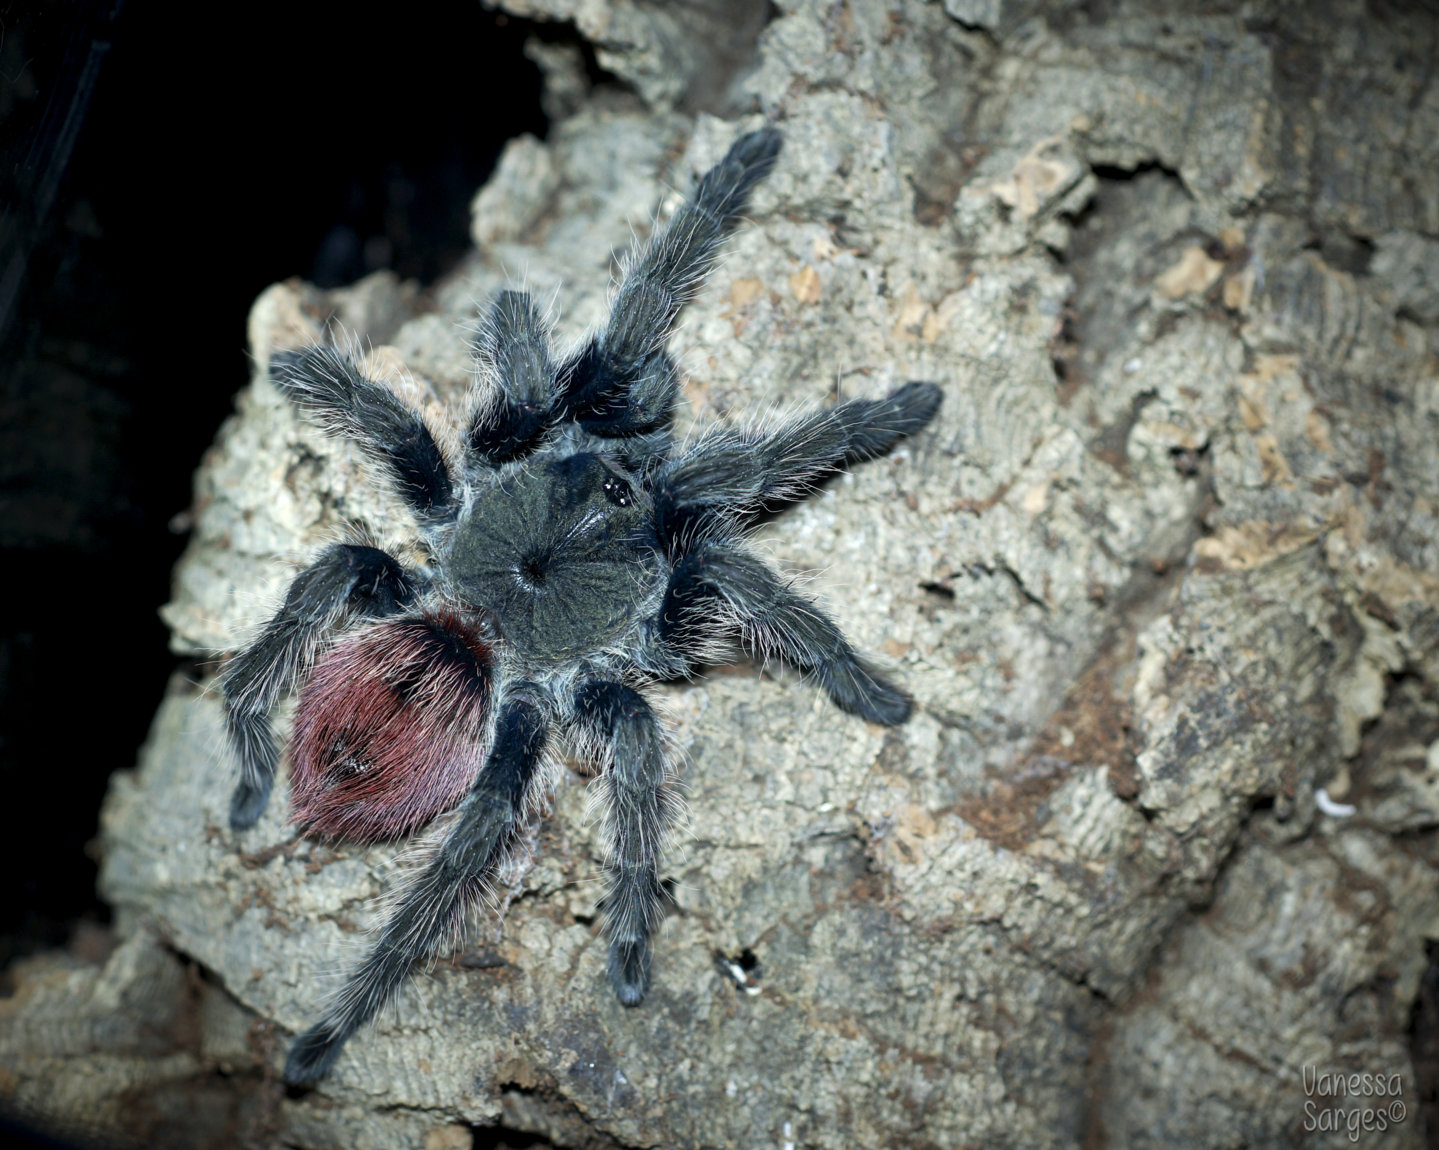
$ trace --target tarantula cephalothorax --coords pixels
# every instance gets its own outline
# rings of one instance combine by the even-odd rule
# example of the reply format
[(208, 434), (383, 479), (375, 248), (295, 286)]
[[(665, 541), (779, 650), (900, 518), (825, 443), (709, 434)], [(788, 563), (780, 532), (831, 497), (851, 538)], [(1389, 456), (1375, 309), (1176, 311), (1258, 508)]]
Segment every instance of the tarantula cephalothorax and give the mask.
[(606, 325), (570, 358), (556, 362), (541, 315), (524, 292), (501, 293), (480, 328), (475, 355), (496, 386), (467, 416), (461, 459), (448, 459), (421, 418), (334, 348), (318, 347), (271, 357), (270, 379), (328, 431), (353, 438), (393, 481), (417, 518), (428, 562), (410, 567), (373, 545), (333, 545), (294, 580), (279, 611), (222, 674), (228, 727), (241, 767), (230, 816), (236, 830), (255, 824), (267, 802), (279, 757), (269, 716), (284, 692), (299, 688), (290, 749), (293, 820), (320, 836), (365, 841), (401, 836), (456, 807), (450, 828), (393, 903), (376, 940), (321, 1020), (295, 1042), (284, 1072), (291, 1083), (310, 1084), (327, 1072), (345, 1041), (398, 991), (412, 964), (447, 938), (546, 797), (541, 763), (550, 739), (566, 737), (600, 768), (608, 852), (604, 910), (611, 980), (622, 1003), (638, 1004), (648, 988), (651, 936), (661, 912), (660, 849), (675, 806), (662, 731), (639, 685), (685, 675), (737, 638), (753, 653), (807, 671), (844, 711), (887, 726), (907, 719), (910, 700), (859, 658), (832, 621), (744, 547), (745, 534), (768, 508), (811, 494), (817, 483), (846, 465), (878, 456), (931, 420), (942, 396), (935, 384), (910, 382), (883, 399), (860, 399), (804, 414), (755, 433), (716, 428), (673, 454), (670, 429), (679, 373), (665, 346), (679, 310), (695, 291), (780, 149), (780, 133), (766, 128), (741, 137), (662, 228), (628, 260)]

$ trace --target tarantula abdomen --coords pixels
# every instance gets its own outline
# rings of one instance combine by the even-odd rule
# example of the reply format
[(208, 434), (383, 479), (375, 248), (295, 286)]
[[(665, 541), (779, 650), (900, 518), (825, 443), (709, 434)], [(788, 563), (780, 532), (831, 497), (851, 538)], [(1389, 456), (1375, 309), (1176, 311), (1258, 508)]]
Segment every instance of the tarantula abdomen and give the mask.
[(340, 642), (317, 663), (301, 693), (294, 722), (292, 749), (292, 816), (295, 823), (322, 837), (365, 842), (398, 837), (418, 828), (463, 798), (483, 764), (496, 651), (481, 622), (458, 611), (436, 611), (410, 619), (381, 623)]

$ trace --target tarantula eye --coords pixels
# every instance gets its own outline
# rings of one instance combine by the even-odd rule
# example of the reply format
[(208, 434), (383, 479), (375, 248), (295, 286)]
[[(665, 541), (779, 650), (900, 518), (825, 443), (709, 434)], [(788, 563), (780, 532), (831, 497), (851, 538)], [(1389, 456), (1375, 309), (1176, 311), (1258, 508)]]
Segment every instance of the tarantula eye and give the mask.
[(627, 507), (633, 505), (635, 497), (630, 484), (615, 474), (609, 474), (604, 480), (602, 484), (605, 495), (612, 504), (619, 507)]

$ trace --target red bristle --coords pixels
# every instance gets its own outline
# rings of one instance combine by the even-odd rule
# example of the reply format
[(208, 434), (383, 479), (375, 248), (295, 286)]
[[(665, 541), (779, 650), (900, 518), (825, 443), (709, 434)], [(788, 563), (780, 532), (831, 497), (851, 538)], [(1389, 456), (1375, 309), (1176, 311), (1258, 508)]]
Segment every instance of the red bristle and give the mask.
[(301, 693), (294, 722), (291, 759), (292, 820), (321, 837), (366, 842), (403, 836), (455, 804), (469, 790), (483, 763), (493, 655), (478, 626), (451, 612), (380, 624), (341, 642), (318, 663)]

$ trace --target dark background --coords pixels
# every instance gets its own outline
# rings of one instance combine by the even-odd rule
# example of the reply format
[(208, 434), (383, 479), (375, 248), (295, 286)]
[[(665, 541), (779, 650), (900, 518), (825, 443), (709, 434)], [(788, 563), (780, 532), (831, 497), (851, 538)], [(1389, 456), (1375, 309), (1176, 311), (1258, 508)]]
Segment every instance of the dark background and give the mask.
[(178, 665), (157, 615), (182, 548), (192, 472), (248, 376), (244, 328), (250, 301), (270, 283), (295, 275), (332, 287), (384, 267), (427, 284), (454, 266), (467, 248), (467, 205), (510, 136), (546, 132), (538, 69), (521, 52), (527, 36), (565, 37), (565, 30), (508, 20), (471, 0), (436, 2), (391, 23), (349, 8), (257, 1), (240, 7), (163, 5), (147, 0), (55, 4), (0, 2), (0, 507), (0, 772), (9, 809), (8, 832), (0, 836), (0, 970), (16, 956), (68, 942), (81, 924), (106, 922), (88, 851), (109, 774), (133, 764), (168, 678)]

